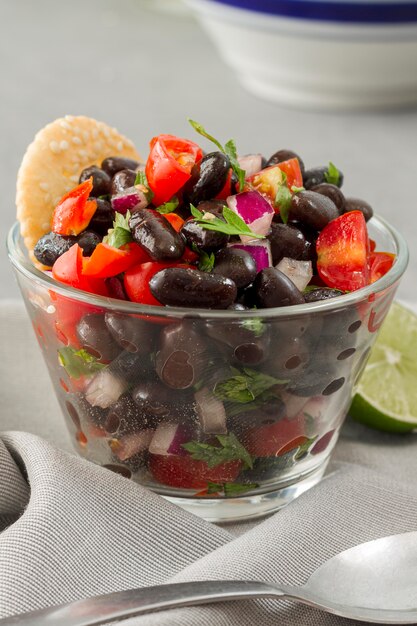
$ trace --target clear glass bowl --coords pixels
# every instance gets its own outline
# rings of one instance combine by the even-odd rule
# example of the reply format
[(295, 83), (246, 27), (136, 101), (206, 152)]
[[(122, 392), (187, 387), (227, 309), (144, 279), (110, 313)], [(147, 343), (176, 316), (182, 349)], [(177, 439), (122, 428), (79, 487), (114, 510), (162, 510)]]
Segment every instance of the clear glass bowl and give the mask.
[(96, 296), (55, 282), (49, 275), (36, 269), (27, 256), (16, 223), (8, 235), (9, 255), (75, 447), (85, 458), (125, 475), (195, 513), (215, 522), (256, 517), (280, 508), (321, 479), (378, 330), (390, 306), (409, 257), (403, 237), (381, 219), (373, 218), (369, 224), (370, 235), (377, 243), (377, 248), (398, 255), (392, 269), (373, 285), (340, 297), (312, 304), (244, 312), (156, 307)]

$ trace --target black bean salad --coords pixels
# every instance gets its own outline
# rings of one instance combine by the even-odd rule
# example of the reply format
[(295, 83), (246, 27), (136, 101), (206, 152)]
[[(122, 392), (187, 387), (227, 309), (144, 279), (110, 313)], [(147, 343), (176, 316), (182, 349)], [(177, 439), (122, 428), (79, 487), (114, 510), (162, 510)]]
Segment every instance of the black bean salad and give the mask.
[[(57, 281), (94, 294), (157, 307), (183, 307), (207, 310), (207, 319), (193, 320), (192, 315), (168, 322), (148, 314), (129, 315), (80, 304), (55, 294), (57, 317), (56, 332), (65, 346), (59, 350), (60, 362), (77, 391), (65, 406), (77, 429), (78, 440), (85, 445), (91, 434), (107, 441), (112, 456), (107, 465), (127, 475), (145, 469), (156, 484), (179, 489), (191, 489), (202, 495), (235, 496), (254, 489), (264, 480), (307, 456), (324, 451), (335, 429), (320, 433), (310, 415), (344, 385), (346, 364), (355, 352), (355, 334), (360, 324), (348, 314), (341, 321), (314, 319), (308, 325), (294, 322), (291, 329), (250, 316), (254, 309), (294, 306), (335, 297), (371, 284), (392, 268), (394, 255), (376, 251), (365, 224), (374, 214), (368, 202), (343, 196), (343, 173), (333, 164), (306, 170), (301, 157), (289, 150), (278, 150), (268, 160), (259, 153), (239, 157), (233, 139), (223, 145), (196, 122), (190, 121), (195, 131), (215, 146), (206, 154), (196, 142), (165, 134), (152, 139), (147, 163), (111, 156), (81, 171), (78, 185), (61, 199), (54, 210), (50, 232), (40, 238), (34, 249), (35, 257)], [(212, 309), (235, 310), (238, 318), (220, 321), (209, 316)], [(85, 435), (85, 419), (91, 428)], [(321, 337), (319, 358), (316, 346)]]

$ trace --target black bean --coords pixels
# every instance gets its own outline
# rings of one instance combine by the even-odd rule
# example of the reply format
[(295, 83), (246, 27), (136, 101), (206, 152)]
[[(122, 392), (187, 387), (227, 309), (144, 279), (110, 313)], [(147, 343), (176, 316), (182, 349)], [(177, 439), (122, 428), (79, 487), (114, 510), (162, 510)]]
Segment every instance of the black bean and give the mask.
[(151, 350), (154, 338), (154, 326), (143, 320), (130, 316), (119, 313), (113, 313), (107, 312), (105, 315), (105, 322), (110, 333), (114, 339), (121, 347), (130, 352), (146, 354)]
[(145, 355), (141, 352), (135, 353), (125, 350), (109, 364), (108, 369), (112, 375), (130, 384), (137, 383), (145, 377), (149, 378), (151, 367), (150, 355)]
[(101, 198), (97, 198), (97, 207), (95, 212), (89, 224), (89, 228), (90, 228), (99, 234), (103, 236), (107, 235), (108, 229), (112, 229), (115, 213), (110, 203), (106, 200)]
[(78, 323), (76, 329), (77, 335), (84, 349), (103, 360), (108, 361), (114, 359), (121, 352), (120, 347), (113, 339), (105, 323), (104, 316), (100, 313), (92, 313), (84, 316)]
[[(315, 186), (327, 182), (326, 176), (328, 172), (328, 166), (323, 166), (319, 167), (315, 167), (305, 171), (303, 175), (303, 184), (306, 189), (310, 189)], [(342, 172), (339, 170), (339, 178), (337, 186), (342, 187), (344, 177)]]
[(215, 200), (208, 200), (200, 202), (197, 207), (200, 211), (204, 213), (206, 212), (214, 214), (217, 217), (222, 218), (223, 210), (226, 205), (226, 200), (219, 200), (213, 199)]
[(268, 308), (294, 305), (304, 303), (304, 297), (291, 280), (284, 274), (274, 267), (266, 268), (259, 272), (254, 282), (254, 288), (257, 305), (261, 308)]
[(229, 240), (229, 236), (219, 232), (205, 229), (193, 219), (189, 219), (182, 225), (180, 232), (184, 236), (187, 243), (190, 247), (194, 244), (203, 250), (208, 251), (218, 250), (220, 248), (226, 245)]
[(48, 267), (52, 267), (55, 262), (59, 257), (70, 249), (77, 241), (77, 237), (73, 236), (63, 236), (53, 232), (49, 232), (41, 237), (36, 244), (34, 250), (34, 256), (39, 262)]
[(225, 309), (236, 300), (237, 288), (234, 282), (230, 279), (192, 269), (174, 268), (167, 268), (154, 275), (149, 284), (151, 292), (158, 301), (165, 305), (204, 308)]
[(328, 197), (312, 191), (303, 191), (292, 196), (290, 210), (290, 219), (300, 221), (316, 230), (321, 230), (331, 221), (339, 216), (339, 212), (333, 201)]
[(274, 223), (271, 224), (271, 232), (266, 236), (271, 244), (271, 252), (274, 266), (284, 257), (287, 257), (298, 260), (308, 260), (309, 252), (311, 245), (299, 228), (292, 224)]
[(84, 256), (91, 256), (97, 245), (101, 242), (102, 238), (95, 232), (91, 230), (86, 230), (77, 236), (77, 241), (78, 245), (82, 248)]
[(185, 320), (165, 327), (161, 332), (159, 350), (155, 357), (155, 369), (160, 379), (169, 387), (176, 389), (186, 389), (192, 387), (199, 379), (207, 363), (206, 344), (199, 330), (189, 320)]
[(121, 193), (134, 185), (136, 178), (136, 171), (129, 169), (124, 169), (119, 171), (113, 176), (111, 184), (111, 195), (115, 195)]
[(101, 168), (111, 177), (120, 171), (125, 169), (134, 170), (140, 165), (136, 160), (122, 157), (112, 156), (103, 160), (101, 164)]
[(371, 206), (367, 202), (357, 198), (348, 197), (346, 200), (344, 211), (346, 213), (352, 211), (357, 210), (363, 213), (365, 220), (368, 221), (372, 218), (373, 214), (373, 210)]
[(216, 320), (206, 322), (206, 331), (209, 336), (219, 342), (221, 351), (225, 353), (227, 358), (246, 365), (256, 365), (264, 361), (269, 356), (270, 336), (269, 327), (260, 320), (249, 318), (245, 320), (237, 322), (220, 322)]
[(104, 424), (104, 428), (108, 434), (120, 437), (148, 428), (153, 425), (146, 414), (142, 413), (137, 405), (133, 400), (130, 393), (125, 393), (112, 405), (109, 408)]
[(97, 197), (102, 195), (106, 195), (110, 193), (111, 183), (111, 177), (103, 170), (96, 166), (90, 166), (82, 171), (79, 178), (79, 182), (81, 183), (85, 181), (91, 177), (93, 178), (93, 187), (90, 196)]
[[(90, 424), (93, 424), (97, 426), (102, 427), (106, 416), (106, 410), (98, 406), (91, 406), (84, 397), (81, 393), (76, 393), (76, 402), (78, 414), (73, 405), (73, 412), (71, 416), (75, 424), (77, 424), (75, 416), (76, 414), (78, 417), (78, 422), (81, 418), (82, 423), (86, 421)], [(69, 409), (68, 405), (66, 409)], [(81, 425), (79, 427), (81, 430)]]
[(301, 171), (303, 174), (305, 170), (304, 161), (300, 158), (298, 154), (290, 150), (283, 149), (276, 152), (270, 157), (266, 164), (267, 167), (273, 165), (295, 158), (297, 158), (300, 166)]
[(185, 250), (185, 243), (183, 237), (175, 231), (171, 224), (157, 211), (152, 209), (142, 208), (134, 211), (130, 218), (129, 223), (134, 241), (140, 245), (154, 260), (173, 260), (181, 258)]
[(218, 275), (231, 279), (239, 289), (252, 283), (256, 276), (257, 272), (257, 266), (255, 261), (251, 254), (244, 250), (237, 248), (226, 248), (215, 254), (215, 264), (212, 273)]
[(226, 155), (220, 152), (213, 152), (204, 156), (202, 160), (194, 165), (191, 171), (191, 177), (184, 188), (183, 193), (184, 201), (196, 205), (200, 202), (214, 198), (222, 189), (226, 181), (230, 168), (230, 160)]
[(326, 196), (332, 200), (338, 209), (340, 215), (344, 213), (346, 200), (344, 195), (339, 188), (335, 185), (327, 183), (322, 183), (311, 188), (311, 190), (322, 195)]
[(343, 295), (343, 292), (337, 289), (330, 288), (324, 287), (319, 287), (316, 289), (311, 290), (304, 294), (305, 302), (313, 302), (325, 300), (335, 297)]
[(272, 376), (279, 379), (292, 379), (300, 374), (308, 362), (310, 355), (308, 344), (303, 337), (293, 338), (284, 336), (280, 338), (274, 338), (274, 343), (271, 349), (271, 357), (263, 364), (262, 368)]
[(179, 391), (175, 392), (172, 388), (169, 388), (157, 380), (143, 381), (136, 386), (131, 393), (134, 401), (142, 413), (150, 416), (155, 420), (160, 421), (165, 419), (169, 419), (173, 420), (186, 417), (187, 415), (192, 416), (194, 412), (194, 404), (189, 392)]

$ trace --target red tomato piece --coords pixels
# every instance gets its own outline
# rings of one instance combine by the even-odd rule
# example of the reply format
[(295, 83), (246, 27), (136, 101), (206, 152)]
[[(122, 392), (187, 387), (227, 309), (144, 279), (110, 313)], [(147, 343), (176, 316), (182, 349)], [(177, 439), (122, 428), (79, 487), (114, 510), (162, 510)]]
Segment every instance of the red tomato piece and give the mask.
[(92, 177), (73, 189), (61, 198), (54, 211), (52, 219), (52, 231), (61, 235), (77, 235), (81, 232), (86, 229), (97, 208), (97, 202), (93, 199), (88, 199), (93, 187)]
[(205, 488), (208, 482), (221, 483), (235, 481), (238, 476), (243, 463), (239, 460), (225, 462), (211, 468), (203, 461), (193, 459), (187, 455), (182, 456), (174, 455), (150, 455), (149, 468), (155, 480), (162, 484), (177, 488), (200, 489)]
[(199, 255), (191, 249), (187, 247), (186, 248), (181, 260), (185, 262), (186, 263), (196, 263), (199, 259)]
[(345, 291), (353, 291), (368, 285), (370, 281), (369, 260), (370, 252), (369, 241), (366, 224), (363, 214), (359, 211), (351, 211), (331, 221), (321, 232), (317, 240), (316, 246), (318, 258), (317, 263), (318, 273), (327, 286)]
[(230, 168), (224, 185), (220, 192), (215, 196), (215, 199), (226, 200), (228, 196), (232, 195), (232, 190), (231, 183), (233, 171), (232, 168)]
[(108, 278), (124, 272), (132, 266), (149, 261), (150, 259), (149, 255), (144, 251), (142, 247), (135, 243), (130, 243), (126, 244), (120, 248), (116, 248), (104, 243), (99, 243), (85, 264), (82, 272), (84, 276), (99, 278)]
[(383, 252), (371, 252), (369, 260), (370, 282), (373, 283), (387, 273), (391, 268), (394, 262), (395, 258), (395, 254)]
[(167, 220), (173, 227), (176, 232), (179, 232), (181, 228), (184, 223), (184, 221), (178, 214), (174, 213), (168, 213), (170, 214), (165, 214), (164, 216)]
[(124, 285), (127, 296), (131, 301), (149, 305), (163, 306), (159, 303), (150, 291), (149, 282), (156, 273), (164, 269), (171, 267), (191, 268), (189, 264), (154, 262), (146, 262), (132, 267), (124, 273)]
[(258, 191), (263, 195), (274, 205), (276, 196), (279, 188), (282, 184), (282, 171), (287, 175), (287, 185), (290, 191), (293, 186), (297, 187), (301, 187), (303, 183), (302, 175), (298, 160), (294, 158), (281, 163), (267, 167), (246, 179), (247, 182), (246, 189), (254, 189)]
[(292, 419), (285, 418), (271, 424), (262, 425), (249, 430), (245, 436), (244, 443), (247, 450), (252, 456), (261, 457), (279, 456), (289, 450), (299, 446), (301, 442), (305, 442), (305, 416), (302, 414)]
[(198, 145), (191, 141), (174, 136), (161, 134), (150, 141), (150, 153), (146, 165), (145, 171), (149, 186), (154, 194), (152, 202), (156, 207), (164, 203), (171, 199), (183, 186), (188, 181), (191, 176), (191, 170), (195, 163), (202, 159), (203, 153), (201, 149)]
[(81, 248), (78, 244), (74, 244), (71, 248), (56, 260), (52, 268), (52, 274), (55, 280), (82, 290), (99, 295), (107, 296), (108, 292), (104, 280), (83, 276), (83, 263), (87, 260), (83, 257)]

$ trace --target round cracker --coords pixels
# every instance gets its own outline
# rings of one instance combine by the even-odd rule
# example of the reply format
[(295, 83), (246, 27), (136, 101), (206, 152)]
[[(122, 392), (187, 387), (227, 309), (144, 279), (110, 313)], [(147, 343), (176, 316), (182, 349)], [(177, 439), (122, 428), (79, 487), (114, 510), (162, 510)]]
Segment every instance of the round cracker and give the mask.
[(70, 115), (57, 119), (40, 130), (26, 150), (18, 173), (16, 198), (17, 216), (24, 241), (33, 260), (33, 249), (40, 237), (50, 231), (52, 215), (55, 207), (63, 195), (77, 185), (81, 171), (91, 165), (100, 165), (103, 159), (110, 156), (119, 156), (141, 160), (132, 142), (113, 128), (92, 118)]

